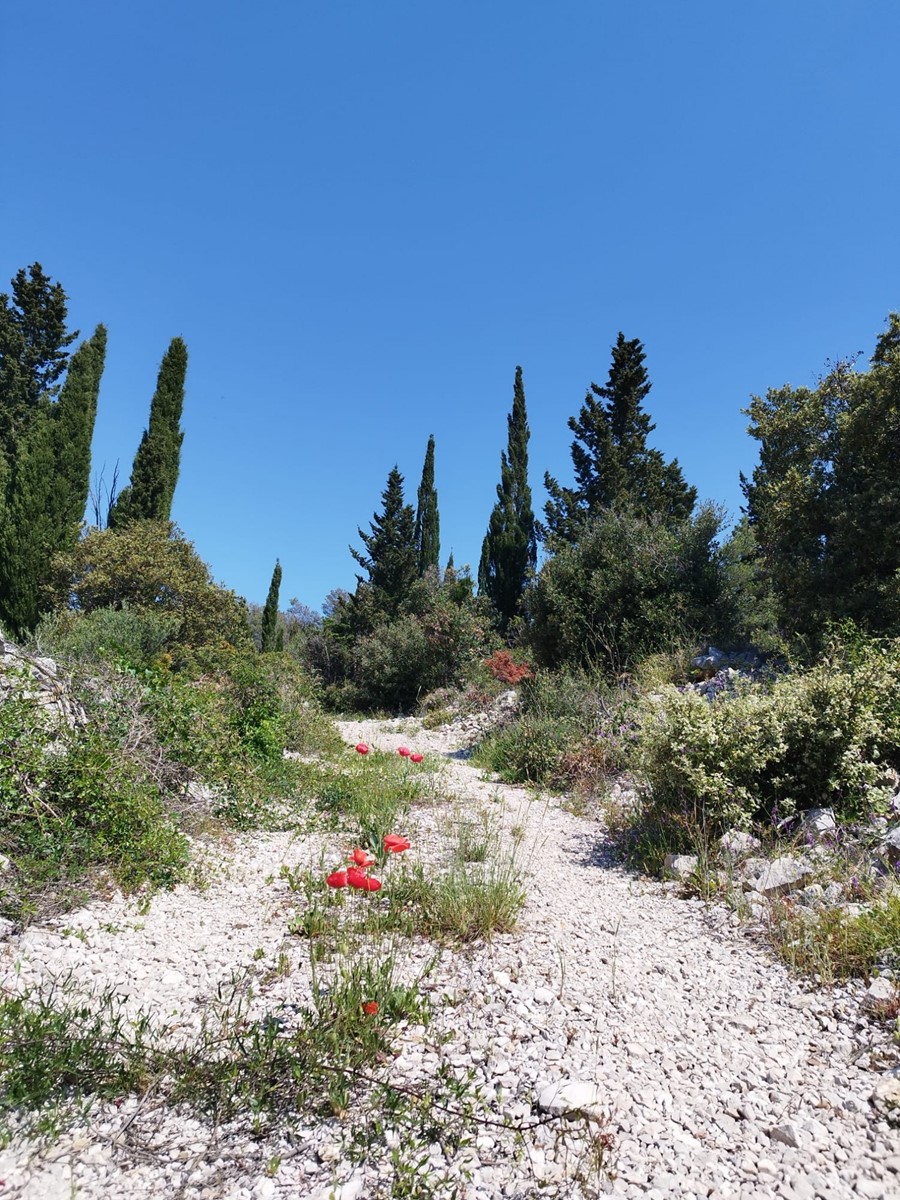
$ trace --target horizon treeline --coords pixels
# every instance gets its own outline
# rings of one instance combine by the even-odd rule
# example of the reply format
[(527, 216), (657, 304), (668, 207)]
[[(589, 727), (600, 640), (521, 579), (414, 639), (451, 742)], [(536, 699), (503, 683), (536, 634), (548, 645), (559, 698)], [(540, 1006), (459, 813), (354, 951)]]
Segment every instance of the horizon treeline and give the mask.
[[(540, 519), (533, 511), (528, 452), (529, 436), (524, 371), (517, 365), (494, 504), (488, 513), (476, 580), (441, 558), (436, 439), (429, 434), (415, 504), (407, 502), (398, 464), (389, 469), (379, 508), (350, 551), (360, 570), (354, 592), (334, 589), (323, 621), (293, 600), (286, 619), (277, 609), (283, 554), (278, 557), (264, 610), (249, 613), (259, 648), (299, 653), (340, 704), (398, 708), (460, 678), (466, 663), (500, 645), (519, 648), (539, 666), (581, 668), (618, 679), (649, 654), (700, 642), (817, 653), (834, 624), (850, 621), (867, 634), (900, 633), (900, 485), (895, 466), (900, 439), (900, 317), (892, 313), (865, 370), (846, 360), (832, 365), (815, 388), (778, 387), (750, 400), (749, 432), (759, 443), (759, 463), (742, 483), (746, 504), (741, 520), (724, 539), (721, 509), (702, 501), (676, 460), (648, 443), (654, 427), (647, 405), (651, 390), (642, 341), (617, 333), (604, 383), (591, 383), (578, 412), (570, 417), (571, 478), (544, 476), (547, 499)], [(103, 507), (93, 497), (97, 528), (85, 535), (83, 520), (90, 489), (90, 448), (106, 345), (103, 325), (72, 351), (79, 334), (66, 328), (66, 293), (35, 264), (14, 276), (11, 292), (0, 295), (0, 624), (20, 637), (63, 596), (66, 562), (90, 562), (81, 541), (124, 536), (138, 522), (156, 523), (170, 541), (181, 536), (168, 522), (179, 472), (187, 348), (177, 336), (166, 350), (128, 484)]]

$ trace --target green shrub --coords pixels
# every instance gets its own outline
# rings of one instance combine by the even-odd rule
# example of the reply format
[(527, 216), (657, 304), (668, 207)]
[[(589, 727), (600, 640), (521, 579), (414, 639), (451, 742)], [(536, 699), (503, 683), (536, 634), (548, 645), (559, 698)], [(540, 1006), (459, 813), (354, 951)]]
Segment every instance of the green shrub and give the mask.
[(42, 724), (31, 701), (13, 698), (0, 705), (0, 853), (11, 860), (16, 884), (0, 901), (6, 915), (20, 918), (39, 907), (53, 906), (100, 870), (124, 888), (133, 889), (145, 883), (167, 886), (179, 878), (188, 859), (187, 845), (166, 805), (157, 782), (145, 772), (141, 760), (101, 728), (63, 729), (56, 737)]
[(715, 542), (721, 520), (716, 510), (706, 505), (690, 520), (673, 523), (641, 517), (627, 511), (608, 510), (590, 523), (577, 544), (565, 546), (546, 562), (525, 599), (532, 622), (529, 637), (538, 661), (546, 666), (582, 666), (613, 680), (632, 670), (644, 656), (699, 637), (716, 638), (730, 627), (722, 566)]
[(168, 646), (176, 666), (199, 664), (202, 669), (218, 663), (221, 655), (236, 647), (249, 650), (253, 647), (243, 603), (234, 593), (214, 583), (210, 570), (197, 554), (192, 544), (169, 522), (135, 521), (119, 529), (91, 530), (70, 552), (53, 560), (54, 579), (49, 598), (60, 608), (71, 606), (83, 613), (127, 605), (137, 611), (170, 614), (177, 623)]
[(171, 612), (136, 609), (126, 602), (121, 608), (105, 607), (82, 613), (71, 610), (59, 610), (44, 616), (35, 630), (33, 641), (38, 652), (55, 658), (82, 663), (109, 661), (119, 661), (130, 667), (139, 668), (150, 665), (164, 650), (179, 628), (179, 618)]
[(639, 769), (645, 805), (675, 813), (694, 813), (714, 831), (732, 825), (747, 827), (754, 821), (786, 817), (811, 807), (831, 806), (840, 820), (859, 819), (884, 808), (889, 794), (883, 770), (900, 765), (900, 643), (850, 643), (836, 642), (825, 659), (807, 671), (787, 673), (768, 683), (745, 682), (711, 702), (695, 693), (669, 687), (646, 701), (640, 736)]
[(519, 686), (523, 712), (518, 720), (489, 736), (476, 751), (476, 761), (494, 771), (507, 782), (529, 782), (551, 787), (575, 788), (587, 782), (596, 787), (600, 778), (627, 765), (630, 744), (631, 717), (625, 702), (625, 693), (595, 679), (584, 671), (538, 671)]

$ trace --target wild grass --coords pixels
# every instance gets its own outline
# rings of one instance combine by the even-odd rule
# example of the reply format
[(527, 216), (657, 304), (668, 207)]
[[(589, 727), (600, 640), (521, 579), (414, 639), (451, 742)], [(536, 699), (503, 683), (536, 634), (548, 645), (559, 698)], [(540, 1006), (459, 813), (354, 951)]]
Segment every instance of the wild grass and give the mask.
[(766, 927), (774, 948), (793, 970), (804, 975), (813, 976), (825, 985), (853, 977), (869, 978), (887, 956), (894, 968), (900, 967), (900, 895), (893, 893), (857, 912), (831, 907), (812, 909), (800, 905), (788, 898), (772, 903)]
[(346, 1110), (358, 1076), (373, 1070), (389, 1048), (391, 1031), (400, 1021), (428, 1022), (428, 1001), (417, 985), (398, 982), (393, 958), (341, 964), (327, 979), (315, 978), (311, 1002), (297, 1012), (251, 1017), (252, 989), (244, 978), (221, 990), (196, 1034), (174, 1041), (160, 1030), (149, 1010), (127, 1016), (113, 988), (89, 999), (76, 998), (65, 985), (46, 992), (0, 997), (0, 1138), (25, 1131), (33, 1135), (54, 1134), (97, 1102), (152, 1094), (155, 1103), (181, 1107), (217, 1122), (250, 1115), (258, 1127), (284, 1124), (294, 1114), (327, 1116)]

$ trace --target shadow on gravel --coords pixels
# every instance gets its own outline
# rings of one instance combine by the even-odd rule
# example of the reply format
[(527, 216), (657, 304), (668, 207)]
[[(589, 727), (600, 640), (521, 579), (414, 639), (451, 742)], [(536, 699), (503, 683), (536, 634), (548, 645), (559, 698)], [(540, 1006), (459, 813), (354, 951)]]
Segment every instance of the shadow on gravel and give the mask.
[(453, 751), (442, 751), (443, 757), (456, 760), (463, 761), (469, 760), (474, 752), (472, 748), (463, 748)]
[(578, 866), (599, 868), (609, 870), (615, 869), (623, 873), (629, 872), (622, 862), (612, 839), (605, 834), (590, 833), (575, 833), (570, 836), (568, 846), (575, 862)]

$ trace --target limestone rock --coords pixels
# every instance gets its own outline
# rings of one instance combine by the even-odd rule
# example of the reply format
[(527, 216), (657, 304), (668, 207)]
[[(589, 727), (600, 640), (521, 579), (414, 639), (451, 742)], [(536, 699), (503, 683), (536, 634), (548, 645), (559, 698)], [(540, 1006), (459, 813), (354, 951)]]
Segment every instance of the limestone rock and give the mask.
[[(750, 889), (766, 897), (772, 897), (789, 893), (799, 888), (811, 877), (812, 869), (808, 862), (788, 855), (770, 861), (762, 860), (751, 860), (755, 863), (751, 873), (745, 877)], [(750, 862), (744, 865), (750, 868)]]
[(898, 991), (897, 986), (892, 979), (880, 976), (873, 979), (866, 992), (863, 1001), (865, 1007), (876, 1010), (898, 998)]
[(664, 865), (665, 872), (683, 880), (688, 879), (697, 870), (699, 863), (699, 856), (669, 853), (665, 856)]
[(802, 833), (814, 843), (824, 840), (828, 840), (833, 837), (837, 829), (837, 824), (833, 810), (829, 808), (813, 808), (803, 812), (801, 819)]
[(894, 825), (881, 841), (878, 848), (879, 856), (890, 865), (895, 865), (900, 863), (900, 825)]
[(892, 1071), (885, 1074), (876, 1085), (871, 1094), (870, 1099), (872, 1106), (894, 1124), (900, 1124), (900, 1072)]
[(723, 834), (718, 843), (720, 855), (725, 861), (733, 863), (746, 858), (761, 846), (760, 840), (749, 833), (736, 829), (732, 829)]
[(554, 1115), (583, 1112), (593, 1115), (600, 1115), (603, 1095), (597, 1085), (587, 1082), (573, 1079), (546, 1085), (539, 1093), (537, 1102), (540, 1109)]

